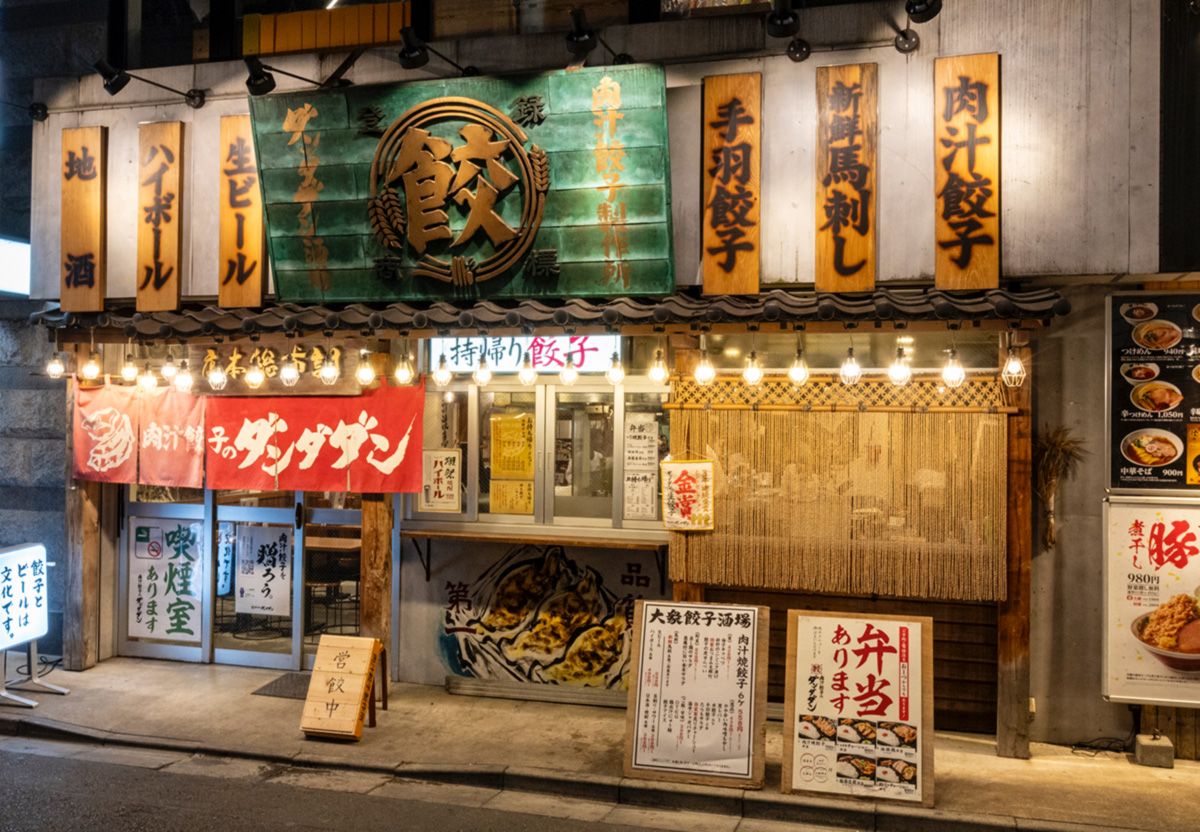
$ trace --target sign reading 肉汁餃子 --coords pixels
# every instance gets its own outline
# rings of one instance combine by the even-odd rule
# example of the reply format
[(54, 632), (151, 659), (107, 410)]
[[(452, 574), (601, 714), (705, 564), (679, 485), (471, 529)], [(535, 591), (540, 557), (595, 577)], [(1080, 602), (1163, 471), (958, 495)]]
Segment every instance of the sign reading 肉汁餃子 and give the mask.
[(689, 531), (712, 530), (714, 526), (714, 467), (711, 460), (661, 462), (662, 482), (662, 514), (664, 526), (672, 531)]
[(235, 582), (235, 612), (240, 613), (279, 616), (289, 616), (291, 611), (292, 528), (285, 526), (258, 526), (242, 524), (236, 533), (237, 571)]
[(145, 485), (194, 488), (204, 488), (204, 399), (169, 387), (138, 392), (135, 398), (138, 402), (138, 483)]
[(766, 607), (636, 601), (626, 729), (624, 772), (625, 776), (747, 788), (762, 788), (765, 762), (766, 678), (770, 610)]
[(48, 631), (47, 566), (45, 546), (39, 544), (28, 544), (0, 550), (0, 655), (9, 648), (44, 636)]
[(803, 791), (933, 804), (933, 761), (932, 618), (795, 611), (788, 612), (787, 662), (782, 790), (786, 793)]
[(67, 128), (62, 131), (60, 245), (61, 281), (60, 293), (62, 310), (68, 312), (103, 312), (106, 286), (106, 127)]
[(975, 290), (999, 287), (1001, 239), (1000, 218), (1001, 197), (1000, 188), (1001, 121), (1000, 102), (1000, 57), (996, 53), (940, 58), (935, 61), (935, 149), (936, 239), (935, 284), (940, 290)]
[(761, 73), (704, 78), (704, 146), (701, 160), (703, 175), (702, 277), (705, 294), (753, 294), (759, 291), (759, 227), (761, 140)]
[(201, 636), (201, 599), (205, 580), (203, 534), (203, 523), (156, 518), (135, 518), (129, 520), (130, 543), (128, 551), (128, 634), (130, 638), (199, 643)]
[(815, 286), (821, 292), (859, 292), (873, 290), (876, 278), (875, 216), (877, 201), (877, 132), (878, 68), (875, 63), (821, 67), (817, 68), (817, 169), (816, 222), (817, 228)]
[(181, 179), (183, 165), (182, 122), (140, 124), (139, 131), (137, 225), (136, 306), (138, 311), (174, 311), (179, 307), (181, 279), (182, 206)]
[(253, 132), (249, 115), (222, 116), (220, 143), (219, 266), (220, 282), (218, 289), (219, 306), (226, 307), (261, 307), (265, 284), (264, 239), (262, 201), (254, 150)]
[(609, 66), (502, 78), (458, 78), (390, 85), (358, 86), (250, 99), (277, 294), (286, 301), (377, 301), (498, 297), (664, 295), (674, 290), (664, 72), (660, 66)]

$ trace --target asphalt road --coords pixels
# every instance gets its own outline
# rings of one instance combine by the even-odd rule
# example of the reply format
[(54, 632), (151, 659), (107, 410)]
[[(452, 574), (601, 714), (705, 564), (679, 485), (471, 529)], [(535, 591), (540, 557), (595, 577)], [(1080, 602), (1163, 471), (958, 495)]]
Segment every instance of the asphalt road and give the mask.
[[(732, 832), (739, 819), (663, 812), (542, 795), (397, 780), (385, 775), (292, 768), (249, 761), (132, 749), (0, 737), (0, 832), (88, 830), (150, 832), (273, 830), (350, 830), (402, 829), (459, 832), (519, 830), (566, 832), (615, 832), (661, 828)], [(663, 826), (655, 824), (655, 817), (671, 821)]]

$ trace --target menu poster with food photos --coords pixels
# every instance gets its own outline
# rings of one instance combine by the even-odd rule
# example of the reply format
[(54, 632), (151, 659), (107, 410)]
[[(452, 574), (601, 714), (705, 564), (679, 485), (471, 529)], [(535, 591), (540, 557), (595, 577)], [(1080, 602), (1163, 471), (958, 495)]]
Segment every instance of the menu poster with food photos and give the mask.
[(769, 607), (703, 604), (640, 600), (636, 601), (626, 729), (624, 772), (627, 777), (754, 789), (763, 787), (765, 766), (765, 733), (769, 623)]
[(788, 614), (788, 629), (782, 789), (785, 793), (814, 792), (933, 805), (933, 622), (931, 618), (791, 610)]
[(1110, 463), (1109, 488), (1118, 493), (1152, 490), (1200, 493), (1200, 294), (1142, 294), (1130, 295), (1114, 295), (1109, 300), (1109, 427)]
[(1110, 701), (1196, 708), (1200, 702), (1200, 507), (1181, 500), (1139, 501), (1114, 498), (1105, 503), (1105, 602), (1103, 695)]

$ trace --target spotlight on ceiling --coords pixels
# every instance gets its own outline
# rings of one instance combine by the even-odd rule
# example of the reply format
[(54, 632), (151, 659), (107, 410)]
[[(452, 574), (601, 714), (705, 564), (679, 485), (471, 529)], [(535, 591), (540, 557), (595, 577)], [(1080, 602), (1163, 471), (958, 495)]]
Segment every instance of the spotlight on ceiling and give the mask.
[(136, 79), (143, 82), (179, 95), (184, 98), (189, 107), (197, 110), (205, 105), (205, 94), (203, 90), (193, 88), (185, 92), (114, 67), (102, 58), (94, 64), (94, 69), (101, 75), (105, 91), (110, 95), (116, 95), (126, 87), (131, 79)]
[(767, 36), (775, 38), (791, 38), (787, 50), (788, 57), (795, 62), (802, 62), (811, 56), (811, 48), (807, 41), (794, 36), (799, 32), (800, 26), (799, 18), (792, 6), (792, 0), (774, 0), (773, 10), (767, 14), (765, 21), (765, 29)]
[[(906, 0), (905, 10), (909, 23), (923, 24), (930, 21), (938, 15), (942, 9), (943, 0)], [(909, 54), (916, 51), (920, 45), (920, 36), (910, 26), (906, 26), (903, 30), (898, 32), (894, 41), (895, 48), (903, 54)]]
[(470, 65), (464, 67), (421, 41), (412, 26), (401, 29), (401, 48), (398, 54), (400, 64), (405, 69), (417, 69), (429, 63), (429, 53), (431, 52), (458, 70), (465, 77), (479, 76), (480, 72), (478, 68)]
[(31, 119), (39, 122), (46, 121), (49, 115), (47, 106), (43, 103), (39, 102), (34, 102), (28, 105), (17, 104), (7, 101), (0, 100), (0, 103), (18, 109), (24, 110)]
[(593, 51), (598, 43), (604, 46), (612, 57), (614, 64), (621, 65), (633, 63), (633, 59), (628, 53), (616, 53), (598, 33), (587, 24), (585, 9), (580, 7), (570, 10), (571, 28), (566, 37), (567, 51), (574, 55), (584, 56)]
[(260, 96), (272, 92), (276, 86), (275, 77), (267, 71), (261, 61), (256, 57), (248, 56), (243, 58), (249, 74), (245, 84), (251, 96)]

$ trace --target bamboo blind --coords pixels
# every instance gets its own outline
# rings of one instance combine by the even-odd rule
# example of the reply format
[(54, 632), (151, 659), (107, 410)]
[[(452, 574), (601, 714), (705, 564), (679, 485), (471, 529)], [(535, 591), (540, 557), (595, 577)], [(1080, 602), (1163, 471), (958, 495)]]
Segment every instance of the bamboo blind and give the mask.
[(732, 409), (671, 411), (671, 446), (674, 459), (705, 458), (714, 460), (716, 530), (670, 534), (670, 571), (672, 580), (704, 584), (833, 593), (983, 601), (1003, 600), (1006, 592), (1006, 416), (987, 412), (850, 412)]

